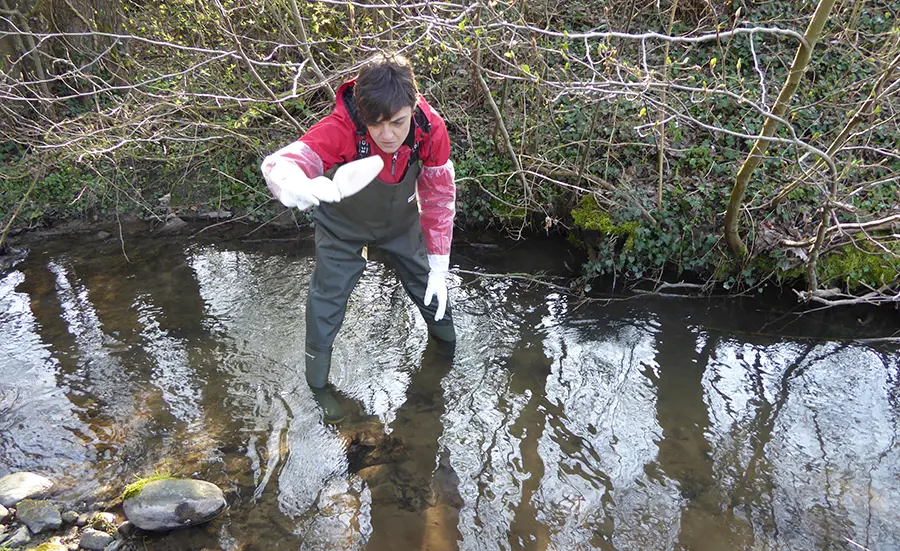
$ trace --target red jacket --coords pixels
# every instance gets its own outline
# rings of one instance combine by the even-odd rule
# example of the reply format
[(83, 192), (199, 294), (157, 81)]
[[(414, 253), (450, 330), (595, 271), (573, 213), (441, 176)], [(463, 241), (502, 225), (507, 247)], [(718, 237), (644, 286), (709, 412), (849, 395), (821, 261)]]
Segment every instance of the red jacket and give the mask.
[[(422, 169), (417, 180), (417, 190), (421, 221), (428, 255), (449, 255), (455, 211), (455, 186), (453, 165), (449, 158), (450, 142), (444, 121), (420, 95), (418, 104), (430, 122), (430, 132), (426, 133), (416, 128), (416, 141), (420, 143), (418, 155), (422, 162)], [(316, 178), (336, 165), (356, 160), (357, 150), (356, 127), (343, 101), (343, 93), (347, 87), (355, 85), (353, 80), (343, 84), (338, 90), (335, 110), (317, 123), (298, 140), (309, 146), (322, 162), (307, 157), (291, 156), (310, 178)], [(385, 166), (378, 178), (388, 184), (398, 183), (405, 174), (412, 148), (404, 144), (395, 154), (383, 153), (367, 131), (367, 140), (370, 145), (372, 154), (381, 155)]]

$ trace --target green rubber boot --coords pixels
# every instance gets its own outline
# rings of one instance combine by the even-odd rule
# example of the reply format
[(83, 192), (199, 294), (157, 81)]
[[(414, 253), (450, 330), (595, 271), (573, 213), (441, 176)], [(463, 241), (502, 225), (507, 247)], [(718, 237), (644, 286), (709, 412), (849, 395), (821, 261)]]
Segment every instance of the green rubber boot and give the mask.
[(324, 421), (329, 424), (337, 424), (344, 420), (346, 414), (337, 397), (336, 390), (333, 385), (328, 384), (328, 376), (330, 371), (331, 355), (331, 350), (320, 351), (307, 344), (306, 349), (306, 379), (316, 402), (323, 412)]
[(330, 384), (322, 388), (318, 388), (310, 387), (316, 402), (322, 411), (324, 422), (328, 424), (337, 424), (342, 422), (346, 417), (346, 412), (337, 399), (336, 389)]

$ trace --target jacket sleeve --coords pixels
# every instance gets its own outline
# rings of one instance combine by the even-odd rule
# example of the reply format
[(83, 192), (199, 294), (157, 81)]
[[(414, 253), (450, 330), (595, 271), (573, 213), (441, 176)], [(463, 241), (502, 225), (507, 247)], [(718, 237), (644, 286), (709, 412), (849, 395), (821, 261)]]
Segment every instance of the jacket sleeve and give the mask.
[[(269, 189), (274, 197), (286, 205), (296, 206), (302, 210), (309, 208), (314, 205), (308, 201), (298, 201), (297, 196), (291, 192), (290, 185), (308, 185), (308, 181), (323, 174), (323, 166), (321, 158), (306, 143), (299, 141), (295, 141), (266, 157), (262, 163), (261, 168), (265, 180)], [(281, 189), (287, 186), (287, 190)]]
[(261, 165), (268, 186), (275, 197), (281, 200), (281, 189), (270, 175), (276, 172), (287, 172), (300, 168), (310, 180), (322, 175), (336, 164), (348, 162), (355, 153), (355, 144), (352, 133), (348, 133), (346, 124), (338, 114), (333, 113), (318, 122), (297, 141), (291, 143), (268, 156)]
[(417, 189), (421, 223), (428, 255), (449, 255), (451, 247), (456, 194), (454, 165), (449, 158), (450, 146), (449, 137), (444, 122), (435, 114), (431, 121), (430, 141), (422, 150), (423, 165), (417, 181)]
[(295, 141), (280, 149), (266, 158), (263, 164), (263, 169), (264, 173), (273, 168), (276, 163), (291, 163), (302, 169), (308, 178), (312, 179), (322, 175), (324, 173), (323, 162), (320, 156), (308, 145), (302, 141)]

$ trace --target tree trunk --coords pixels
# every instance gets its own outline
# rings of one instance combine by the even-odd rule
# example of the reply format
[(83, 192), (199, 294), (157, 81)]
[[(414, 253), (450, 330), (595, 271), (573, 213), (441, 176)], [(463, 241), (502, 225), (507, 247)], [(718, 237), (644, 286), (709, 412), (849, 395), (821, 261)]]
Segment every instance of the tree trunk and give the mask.
[(820, 0), (807, 29), (804, 35), (804, 41), (799, 47), (791, 66), (788, 77), (771, 112), (774, 117), (769, 117), (765, 122), (761, 135), (757, 140), (739, 171), (731, 194), (725, 217), (725, 238), (730, 252), (738, 259), (745, 258), (748, 249), (741, 239), (738, 230), (742, 201), (748, 183), (753, 172), (761, 162), (770, 142), (769, 138), (774, 135), (779, 125), (778, 119), (784, 114), (806, 68), (815, 45), (821, 34), (825, 23), (836, 0)]

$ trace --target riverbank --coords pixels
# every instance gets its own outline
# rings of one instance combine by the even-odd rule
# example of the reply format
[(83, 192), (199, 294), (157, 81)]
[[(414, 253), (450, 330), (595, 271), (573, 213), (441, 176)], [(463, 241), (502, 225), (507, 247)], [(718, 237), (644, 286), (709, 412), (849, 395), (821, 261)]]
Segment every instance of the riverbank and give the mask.
[[(647, 235), (637, 226), (618, 228), (610, 226), (608, 218), (601, 224), (589, 217), (581, 221), (588, 229), (543, 228), (536, 230), (531, 226), (523, 226), (514, 231), (510, 229), (477, 227), (455, 230), (455, 243), (489, 247), (497, 242), (511, 243), (526, 256), (528, 247), (537, 244), (537, 249), (530, 256), (540, 256), (541, 243), (555, 243), (566, 251), (567, 258), (563, 266), (539, 267), (537, 272), (519, 275), (538, 279), (548, 267), (558, 279), (555, 284), (564, 286), (574, 296), (589, 299), (643, 295), (678, 298), (685, 297), (764, 296), (771, 300), (783, 300), (801, 310), (815, 311), (823, 306), (820, 301), (810, 300), (805, 291), (805, 281), (795, 267), (793, 278), (773, 272), (764, 277), (755, 275), (760, 270), (746, 269), (742, 277), (725, 276), (728, 272), (722, 271), (719, 279), (703, 270), (697, 272), (664, 264), (642, 277), (619, 277), (617, 271), (610, 272), (597, 269), (598, 264), (615, 262), (609, 257), (603, 257), (599, 251), (612, 243), (614, 256), (625, 257), (629, 249), (648, 251), (648, 246), (641, 239)], [(197, 212), (141, 217), (130, 215), (95, 215), (91, 219), (77, 218), (62, 219), (40, 227), (15, 229), (8, 234), (4, 247), (17, 247), (70, 236), (99, 243), (111, 240), (118, 241), (127, 255), (128, 239), (139, 236), (167, 237), (176, 235), (208, 242), (218, 240), (252, 241), (309, 239), (313, 230), (309, 214), (269, 204), (273, 211), (265, 221), (249, 221), (247, 213), (234, 214), (230, 211)], [(861, 290), (855, 294), (848, 289), (831, 289), (833, 305), (863, 308), (882, 305), (889, 309), (900, 309), (900, 295), (892, 298), (890, 286), (886, 286), (878, 296), (867, 295)], [(887, 256), (878, 257), (857, 251), (849, 256), (835, 255), (830, 262), (822, 264), (830, 271), (854, 269), (868, 273), (887, 273), (891, 265), (869, 265), (867, 260), (887, 262)], [(764, 264), (761, 256), (755, 261)]]
[[(583, 244), (560, 232), (455, 231), (452, 264), (505, 259), (500, 265), (513, 267), (514, 273), (499, 273), (497, 277), (518, 279), (553, 288), (583, 302), (601, 302), (653, 298), (668, 300), (691, 299), (704, 301), (755, 300), (784, 309), (790, 319), (808, 314), (818, 318), (831, 308), (803, 300), (803, 288), (799, 281), (761, 282), (748, 289), (731, 288), (694, 274), (671, 271), (659, 274), (658, 278), (623, 283), (613, 275), (587, 277), (584, 266), (592, 261)], [(306, 214), (278, 207), (281, 212), (267, 222), (251, 223), (228, 212), (146, 218), (131, 216), (98, 216), (91, 220), (77, 219), (64, 220), (46, 227), (17, 230), (8, 236), (8, 246), (13, 249), (60, 240), (67, 241), (71, 239), (103, 246), (104, 253), (128, 256), (131, 241), (137, 239), (181, 240), (209, 244), (220, 242), (263, 244), (276, 248), (284, 244), (294, 243), (307, 254), (313, 254), (313, 230)], [(851, 300), (839, 308), (852, 327), (854, 320), (879, 320), (877, 326), (888, 327), (898, 319), (897, 304)], [(900, 339), (900, 333), (882, 330), (875, 334), (868, 334), (860, 339)], [(0, 258), (0, 266), (7, 266), (12, 257), (4, 253)]]

